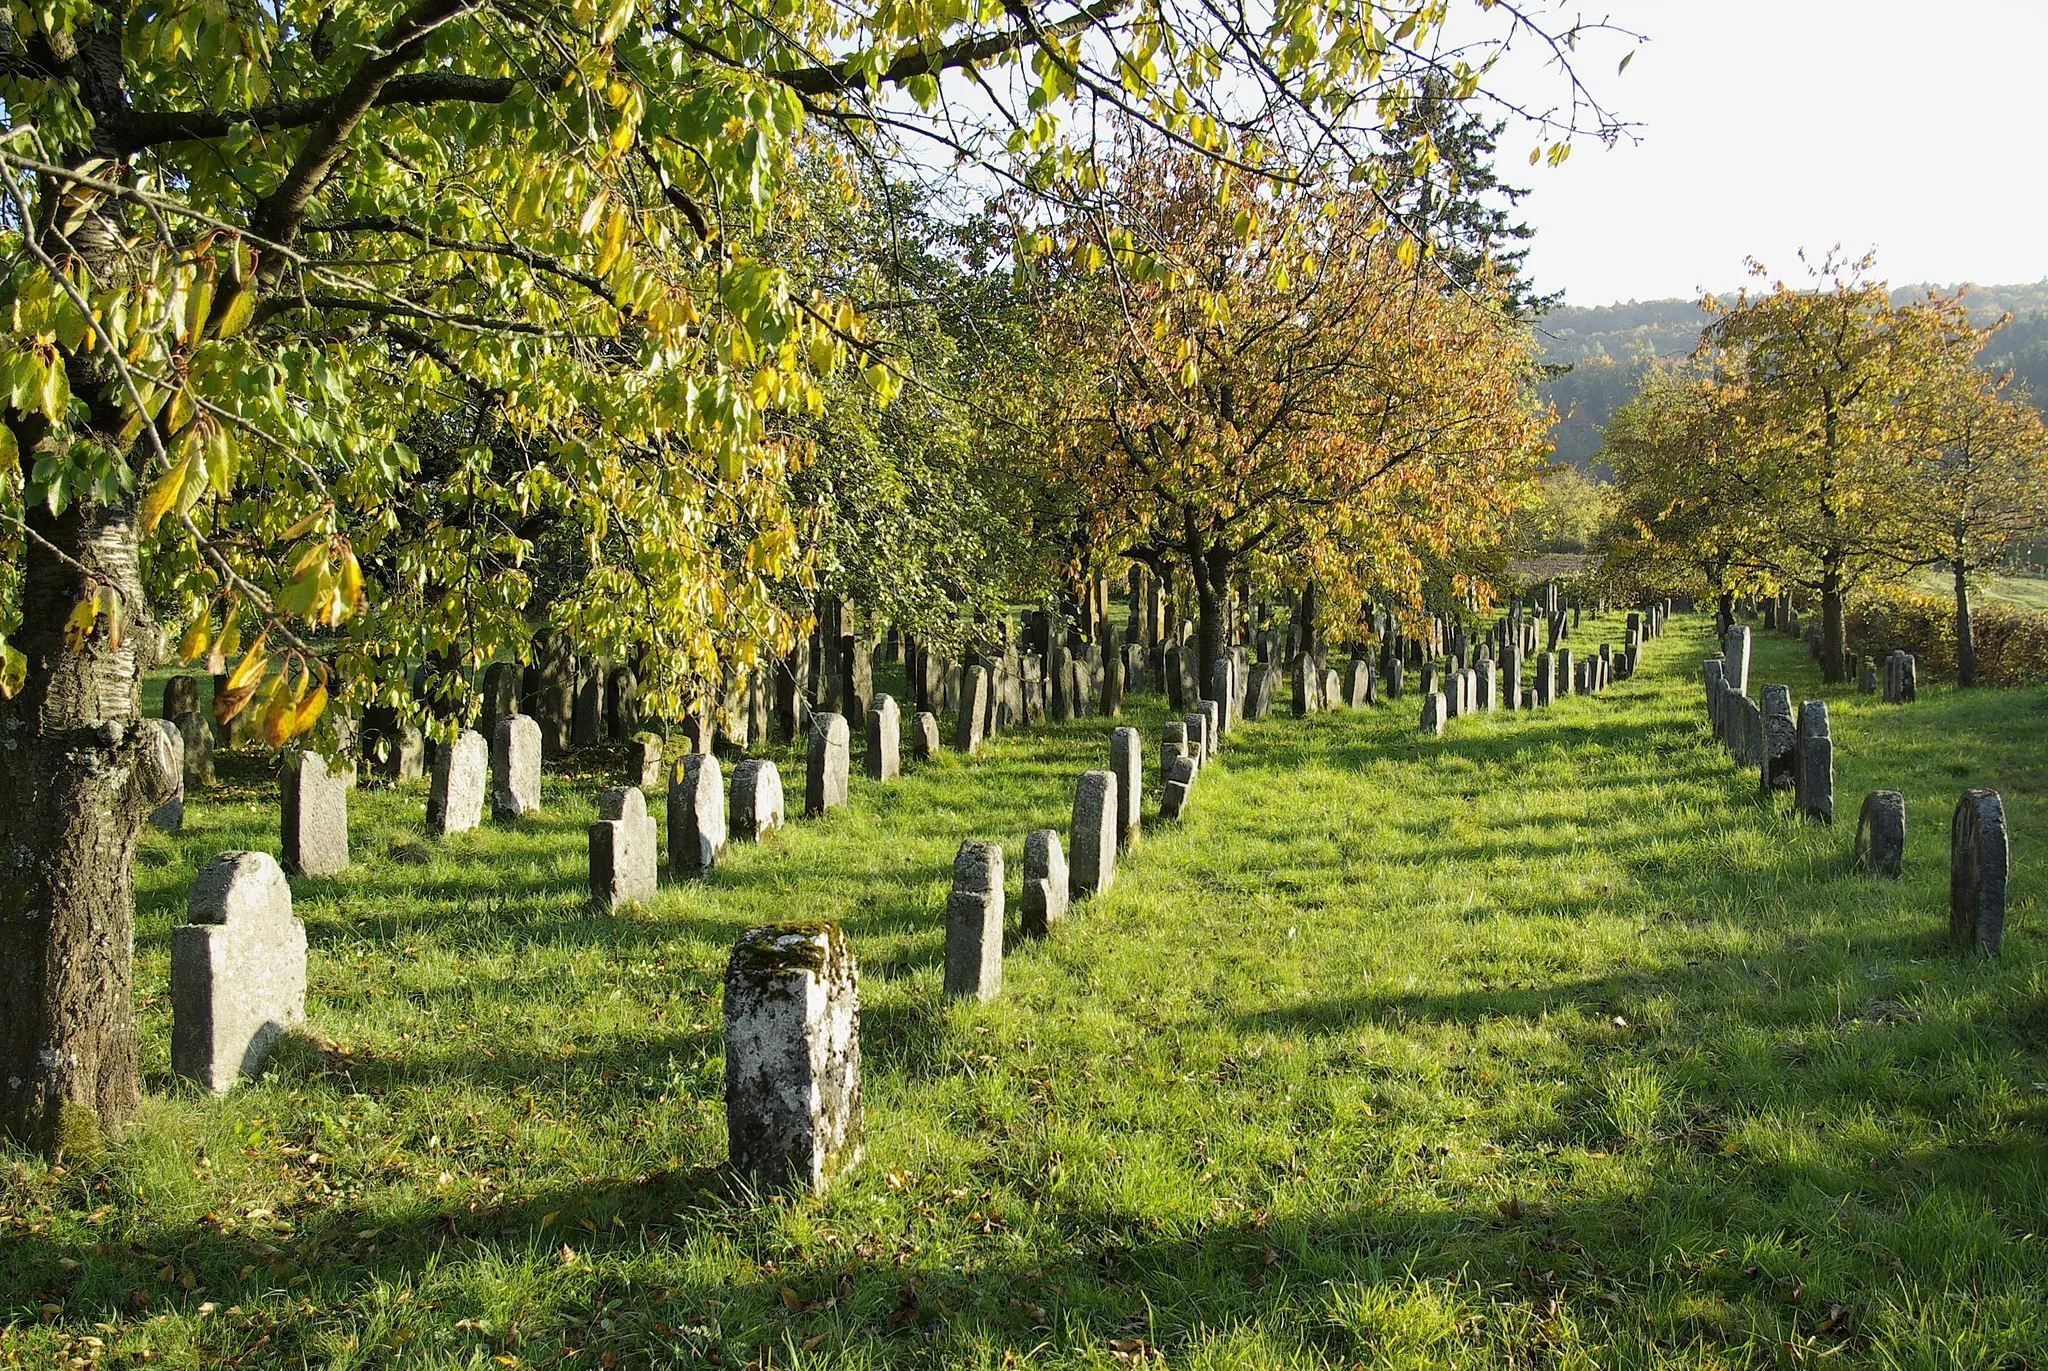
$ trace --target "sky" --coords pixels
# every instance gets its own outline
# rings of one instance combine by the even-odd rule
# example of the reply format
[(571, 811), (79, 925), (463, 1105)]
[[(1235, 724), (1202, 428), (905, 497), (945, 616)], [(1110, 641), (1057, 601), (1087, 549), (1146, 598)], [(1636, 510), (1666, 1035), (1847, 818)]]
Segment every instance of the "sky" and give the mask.
[[(1692, 295), (1745, 284), (1744, 258), (1755, 256), (1788, 281), (1800, 277), (1797, 251), (1877, 250), (1877, 275), (1895, 284), (2022, 283), (2048, 279), (2048, 176), (2042, 175), (2048, 117), (2048, 0), (1571, 0), (1574, 10), (1648, 35), (1623, 73), (1615, 65), (1630, 45), (1609, 37), (1589, 46), (1579, 75), (1619, 117), (1641, 126), (1611, 149), (1585, 139), (1559, 167), (1525, 165), (1533, 136), (1512, 126), (1502, 139), (1503, 172), (1531, 190), (1521, 213), (1537, 231), (1528, 264), (1539, 289), (1562, 289), (1573, 306)], [(1497, 73), (1502, 89), (1526, 103), (1558, 99), (1558, 77), (1518, 58)]]

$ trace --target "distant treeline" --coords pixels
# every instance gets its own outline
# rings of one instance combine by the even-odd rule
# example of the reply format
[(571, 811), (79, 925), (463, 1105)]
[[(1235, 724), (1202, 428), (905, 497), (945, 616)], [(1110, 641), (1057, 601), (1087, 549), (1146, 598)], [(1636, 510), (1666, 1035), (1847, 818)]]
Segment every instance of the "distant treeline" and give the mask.
[[(1693, 351), (1707, 316), (1695, 300), (1654, 300), (1595, 307), (1559, 307), (1537, 321), (1538, 342), (1545, 365), (1572, 368), (1544, 382), (1541, 394), (1556, 407), (1559, 418), (1551, 433), (1557, 459), (1583, 469), (1590, 468), (1602, 444), (1602, 429), (1612, 411), (1634, 394), (1650, 359), (1684, 357)], [(1995, 370), (2012, 369), (2029, 388), (2036, 407), (2048, 415), (2048, 280), (2038, 284), (1972, 287), (1968, 294), (1974, 321), (1984, 325), (2009, 312), (2014, 318), (1995, 335), (1983, 358), (1985, 366)], [(1917, 284), (1892, 291), (1896, 303), (1923, 296), (1929, 287)]]

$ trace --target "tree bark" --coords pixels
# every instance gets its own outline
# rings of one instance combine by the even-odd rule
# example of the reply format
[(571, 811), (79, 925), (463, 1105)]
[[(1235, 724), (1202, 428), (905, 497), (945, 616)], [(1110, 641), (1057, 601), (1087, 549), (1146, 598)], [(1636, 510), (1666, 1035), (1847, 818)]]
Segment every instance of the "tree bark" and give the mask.
[(1977, 684), (1977, 660), (1974, 647), (1972, 611), (1966, 564), (1958, 562), (1953, 569), (1954, 609), (1954, 625), (1956, 640), (1958, 686), (1972, 687)]
[[(132, 1002), (133, 858), (143, 818), (171, 782), (153, 768), (141, 705), (141, 675), (157, 651), (157, 633), (140, 586), (136, 530), (131, 509), (80, 502), (55, 517), (35, 505), (28, 519), (19, 646), (27, 660), (24, 687), (0, 714), (0, 991), (0, 1130), (50, 1155), (88, 1155), (132, 1121), (140, 1101), (136, 1020)], [(64, 627), (75, 606), (105, 586), (120, 594), (118, 614), (102, 613), (82, 644), (67, 644)]]
[(1847, 653), (1843, 578), (1838, 564), (1831, 560), (1824, 560), (1821, 584), (1822, 630), (1822, 666), (1824, 683), (1837, 684), (1847, 679)]

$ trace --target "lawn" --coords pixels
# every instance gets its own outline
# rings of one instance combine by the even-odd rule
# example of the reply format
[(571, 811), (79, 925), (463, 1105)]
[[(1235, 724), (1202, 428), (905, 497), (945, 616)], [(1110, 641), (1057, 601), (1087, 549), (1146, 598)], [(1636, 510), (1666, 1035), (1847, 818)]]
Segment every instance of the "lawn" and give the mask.
[[(1980, 576), (1972, 580), (1972, 596), (1975, 603), (2003, 603), (2030, 610), (2048, 610), (2048, 576), (2028, 574)], [(1937, 569), (1920, 573), (1914, 588), (1923, 593), (1948, 599), (1953, 596), (1953, 578), (1948, 574)]]
[[(1241, 725), (1177, 826), (1156, 823), (1158, 699), (1134, 700), (1147, 738), (1147, 834), (1114, 885), (1046, 943), (1014, 946), (998, 1002), (948, 1005), (939, 998), (942, 912), (953, 848), (966, 835), (1003, 840), (1015, 927), (1025, 832), (1066, 823), (1075, 775), (1108, 759), (1108, 719), (1030, 731), (880, 786), (855, 779), (852, 810), (734, 854), (716, 879), (611, 917), (584, 904), (584, 836), (608, 763), (550, 775), (541, 819), (430, 842), (421, 785), (354, 794), (355, 866), (341, 878), (293, 883), (312, 940), (309, 1024), (262, 1079), (215, 1101), (168, 1077), (167, 936), (197, 865), (226, 847), (277, 847), (274, 783), (245, 766), (143, 854), (137, 975), (149, 1103), (140, 1129), (100, 1163), (63, 1169), (0, 1153), (0, 1357), (23, 1365), (379, 1367), (1177, 1367), (2048, 1366), (2048, 1010), (2038, 918), (2048, 789), (2041, 690), (1961, 693), (1929, 684), (1910, 708), (1831, 690), (1841, 822), (1821, 828), (1767, 810), (1705, 735), (1698, 664), (1710, 630), (1688, 618), (1648, 647), (1637, 679), (1539, 715), (1457, 719), (1441, 741), (1417, 736), (1415, 704)], [(868, 1158), (824, 1199), (748, 1198), (723, 1173), (719, 983), (727, 949), (749, 924), (796, 917), (839, 920), (861, 958)], [(2012, 929), (1996, 963), (1946, 944), (1947, 813), (1968, 785), (2002, 789), (2013, 833)], [(1901, 789), (1910, 815), (1905, 879), (1856, 875), (1848, 857), (1860, 795)], [(1801, 646), (1760, 631), (1753, 679), (1820, 691)], [(1581, 629), (1574, 646), (1621, 638), (1619, 616)]]

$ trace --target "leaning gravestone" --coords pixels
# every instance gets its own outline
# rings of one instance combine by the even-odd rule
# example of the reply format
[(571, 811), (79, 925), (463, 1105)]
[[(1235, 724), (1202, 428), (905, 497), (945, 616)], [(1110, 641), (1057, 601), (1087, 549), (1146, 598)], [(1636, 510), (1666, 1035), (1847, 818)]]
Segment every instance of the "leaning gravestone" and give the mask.
[(1070, 875), (1061, 844), (1055, 829), (1033, 830), (1026, 838), (1023, 894), (1022, 931), (1028, 937), (1046, 937), (1052, 927), (1066, 919), (1070, 899)]
[(1795, 738), (1794, 768), (1796, 808), (1802, 816), (1814, 821), (1832, 823), (1834, 816), (1834, 776), (1831, 733), (1826, 702), (1820, 699), (1801, 703)]
[(930, 761), (938, 755), (941, 746), (936, 714), (929, 711), (918, 711), (914, 717), (912, 732), (912, 754), (917, 761)]
[(958, 752), (971, 756), (979, 752), (983, 742), (988, 700), (989, 678), (986, 668), (977, 665), (964, 670), (956, 718), (955, 747)]
[(1974, 789), (1963, 792), (1952, 817), (1951, 842), (1950, 930), (1952, 938), (1990, 956), (2000, 951), (2005, 923), (2009, 858), (2007, 825), (2001, 797), (1996, 790)]
[(514, 714), (499, 719), (495, 726), (491, 754), (491, 805), (493, 817), (500, 822), (512, 822), (539, 811), (543, 745), (543, 732), (537, 720), (524, 714)]
[(1000, 994), (1002, 972), (1004, 901), (1002, 848), (997, 844), (969, 838), (960, 844), (953, 867), (953, 880), (946, 907), (943, 990), (946, 999), (969, 998), (987, 1002)]
[(725, 1087), (730, 1159), (734, 1170), (751, 1186), (767, 1192), (790, 1184), (821, 1192), (835, 1175), (858, 1163), (862, 1141), (857, 965), (842, 933), (834, 924), (809, 923), (753, 928), (740, 937), (727, 966), (724, 1000)]
[(1138, 729), (1126, 726), (1114, 729), (1111, 742), (1111, 769), (1117, 777), (1117, 827), (1119, 844), (1126, 848), (1137, 847), (1141, 833), (1142, 761), (1142, 741)]
[(1195, 780), (1197, 768), (1191, 756), (1185, 750), (1175, 749), (1165, 753), (1160, 813), (1162, 820), (1170, 821), (1179, 819), (1183, 814)]
[(730, 821), (728, 827), (729, 840), (733, 842), (760, 842), (780, 828), (785, 823), (785, 800), (779, 773), (773, 762), (765, 759), (745, 759), (736, 764), (730, 789)]
[(184, 780), (186, 788), (212, 786), (215, 779), (213, 755), (214, 749), (214, 732), (207, 717), (197, 712), (185, 712), (174, 717), (174, 724), (181, 737)]
[(643, 794), (636, 786), (609, 787), (599, 798), (599, 820), (590, 826), (588, 837), (589, 882), (592, 899), (607, 909), (653, 898), (658, 886), (657, 828), (647, 811)]
[(446, 836), (476, 828), (481, 821), (489, 764), (489, 749), (480, 733), (465, 729), (459, 733), (453, 743), (437, 749), (427, 811), (427, 829), (436, 836)]
[(667, 823), (671, 874), (677, 879), (708, 877), (723, 857), (727, 840), (727, 822), (721, 770), (714, 754), (691, 754), (680, 759), (671, 770), (667, 798)]
[(1905, 838), (1905, 803), (1901, 793), (1894, 791), (1876, 791), (1866, 795), (1862, 803), (1854, 846), (1856, 863), (1866, 873), (1896, 877), (1902, 875)]
[(819, 817), (831, 810), (845, 807), (848, 803), (850, 763), (850, 731), (844, 717), (836, 713), (814, 714), (807, 743), (805, 817)]
[(1107, 890), (1114, 879), (1117, 847), (1117, 777), (1113, 771), (1097, 769), (1084, 772), (1078, 780), (1070, 831), (1070, 894), (1077, 899)]
[(304, 1020), (307, 939), (303, 924), (293, 916), (291, 892), (280, 866), (265, 852), (229, 852), (202, 868), (188, 896), (188, 923), (173, 929), (171, 950), (172, 1064), (175, 1072), (221, 1094), (240, 1076), (257, 1073), (280, 1034)]
[(335, 774), (322, 754), (302, 750), (287, 764), (282, 777), (282, 858), (285, 869), (304, 876), (326, 876), (342, 871), (349, 865), (347, 789), (343, 776)]
[(887, 781), (900, 775), (900, 711), (892, 695), (881, 694), (875, 696), (866, 716), (864, 763), (865, 774), (875, 781)]
[(175, 676), (166, 681), (160, 714), (163, 719), (175, 721), (183, 714), (202, 712), (200, 676), (187, 674)]
[(141, 767), (149, 782), (147, 793), (154, 797), (161, 797), (148, 815), (146, 822), (162, 831), (181, 832), (184, 818), (186, 773), (183, 736), (179, 729), (167, 719), (147, 720), (151, 731), (141, 739), (146, 750)]

